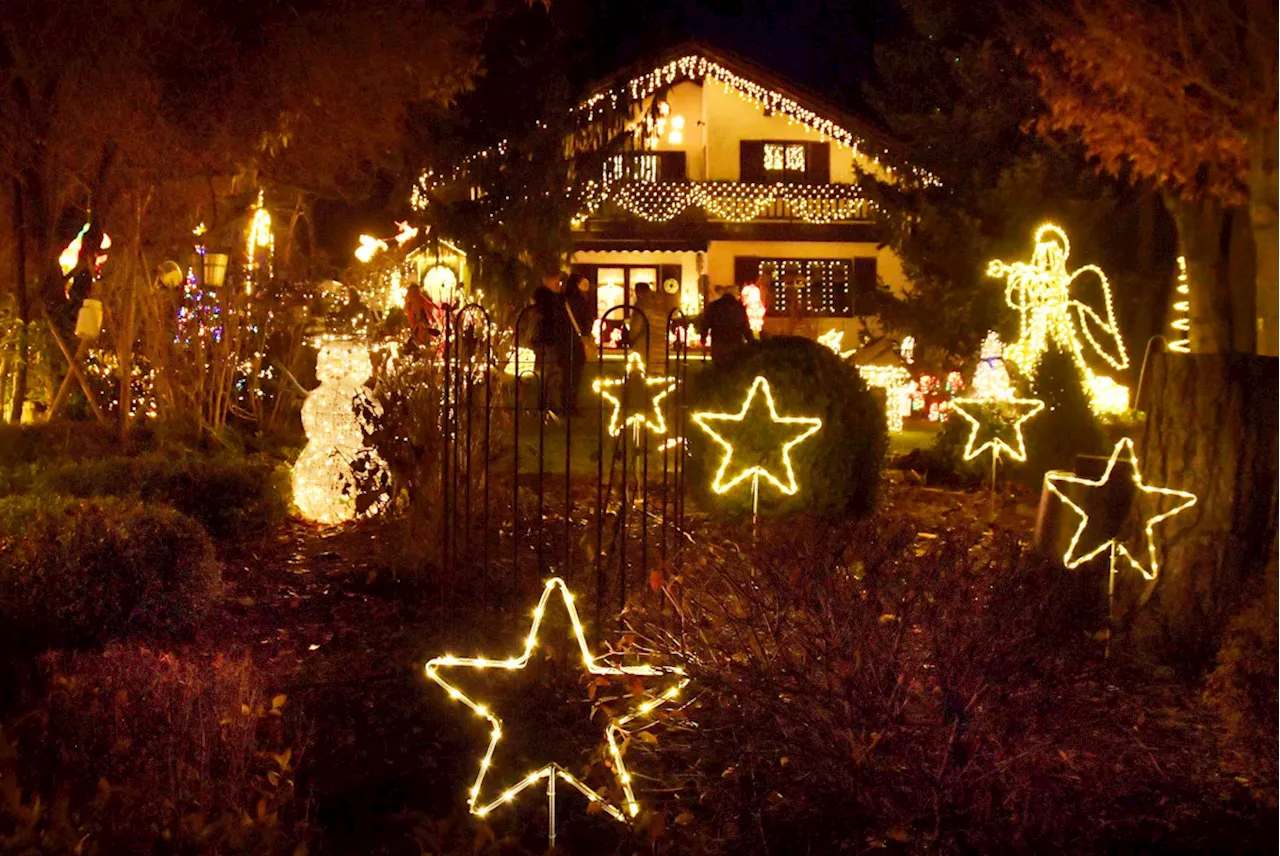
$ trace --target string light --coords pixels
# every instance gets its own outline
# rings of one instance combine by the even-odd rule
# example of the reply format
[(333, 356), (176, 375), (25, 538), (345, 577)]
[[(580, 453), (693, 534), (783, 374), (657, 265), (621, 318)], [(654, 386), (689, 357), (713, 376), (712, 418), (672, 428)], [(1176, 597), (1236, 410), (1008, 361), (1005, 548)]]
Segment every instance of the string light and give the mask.
[[(373, 367), (367, 348), (359, 342), (336, 338), (323, 341), (318, 353), (316, 373), (321, 385), (309, 394), (301, 409), (301, 417), (308, 441), (294, 466), (293, 477), (294, 503), (305, 518), (325, 524), (336, 524), (354, 519), (356, 515), (356, 485), (351, 463), (360, 455), (370, 471), (385, 471), (386, 466), (376, 452), (364, 446), (362, 427), (355, 414), (353, 402), (372, 373)], [(384, 493), (366, 515), (390, 498)]]
[(884, 389), (885, 393), (886, 426), (890, 432), (899, 433), (903, 430), (905, 417), (911, 412), (913, 395), (916, 389), (916, 384), (908, 370), (902, 366), (866, 365), (858, 367), (858, 372), (869, 387)]
[[(1006, 349), (1006, 355), (1029, 377), (1052, 342), (1070, 355), (1092, 397), (1096, 389), (1102, 396), (1090, 398), (1096, 412), (1105, 412), (1117, 401), (1116, 384), (1093, 384), (1095, 375), (1085, 359), (1085, 344), (1115, 370), (1127, 369), (1129, 362), (1115, 316), (1109, 282), (1103, 271), (1095, 265), (1087, 265), (1068, 274), (1066, 266), (1071, 247), (1065, 232), (1055, 225), (1045, 224), (1036, 231), (1031, 263), (990, 261), (987, 275), (1007, 280), (1005, 295), (1008, 305), (1020, 313), (1020, 338)], [(1102, 314), (1070, 295), (1076, 280), (1086, 273), (1095, 273), (1100, 283), (1105, 306)], [(1093, 326), (1110, 340), (1114, 354), (1094, 336)]]
[[(952, 398), (952, 408), (970, 423), (970, 430), (963, 456), (965, 461), (971, 461), (989, 448), (997, 459), (1002, 452), (1016, 461), (1025, 462), (1027, 457), (1022, 430), (1023, 423), (1044, 409), (1044, 402), (1037, 399), (993, 398)], [(996, 434), (996, 427), (1008, 425), (1016, 437), (1016, 449)], [(979, 444), (978, 440), (985, 434), (984, 429), (990, 430), (990, 434)], [(988, 416), (983, 421), (978, 418), (978, 412)]]
[(985, 400), (1001, 399), (1006, 400), (1013, 398), (1015, 390), (1010, 381), (1009, 375), (1003, 359), (1004, 347), (1000, 337), (993, 331), (988, 331), (981, 345), (980, 360), (975, 370), (972, 383), (973, 398)]
[(1185, 256), (1179, 255), (1177, 259), (1178, 270), (1176, 290), (1176, 297), (1172, 307), (1175, 314), (1170, 326), (1176, 333), (1178, 337), (1167, 346), (1169, 351), (1179, 353), (1188, 353), (1190, 346), (1189, 336), (1190, 322), (1188, 315), (1190, 310), (1189, 295), (1189, 283)]
[(846, 351), (842, 348), (843, 343), (844, 331), (837, 331), (834, 327), (817, 337), (817, 342), (825, 346), (842, 359), (850, 356), (856, 352), (857, 348)]
[[(666, 424), (662, 408), (662, 401), (675, 387), (675, 380), (667, 377), (648, 377), (643, 360), (637, 352), (628, 353), (622, 377), (610, 379), (598, 378), (593, 383), (593, 390), (612, 404), (613, 410), (609, 420), (608, 431), (610, 436), (617, 437), (625, 427), (635, 426), (637, 431), (642, 427), (658, 435), (666, 433)], [(652, 388), (658, 390), (649, 397), (652, 407), (652, 415), (638, 408), (633, 409), (628, 406), (629, 414), (623, 423), (619, 424), (625, 398), (630, 404), (630, 393), (637, 388), (643, 390), (646, 396)], [(611, 391), (618, 388), (622, 391), (616, 395)]]
[[(795, 298), (800, 311), (823, 316), (845, 316), (851, 314), (850, 291), (851, 263), (845, 260), (763, 259), (758, 264), (757, 277), (785, 284), (781, 287), (775, 287), (773, 295), (775, 312), (785, 313), (790, 311), (791, 291), (795, 289)], [(792, 282), (800, 282), (798, 286), (784, 285)]]
[[(552, 578), (546, 582), (540, 599), (533, 613), (533, 620), (520, 656), (501, 659), (457, 657), (446, 655), (434, 658), (425, 665), (426, 676), (444, 689), (449, 696), (489, 722), (491, 729), (489, 744), (480, 762), (478, 774), (469, 792), (468, 805), (473, 814), (484, 817), (496, 808), (510, 802), (521, 792), (538, 781), (555, 776), (572, 786), (616, 820), (624, 822), (640, 813), (619, 744), (619, 737), (625, 735), (624, 727), (639, 717), (649, 715), (663, 704), (676, 698), (689, 682), (679, 666), (611, 666), (602, 664), (589, 650), (573, 598), (562, 578)], [(624, 796), (625, 808), (621, 809), (609, 803), (603, 796), (554, 762), (531, 772), (487, 802), (481, 802), (482, 788), (503, 733), (501, 720), (485, 705), (474, 700), (442, 675), (440, 671), (454, 668), (520, 670), (527, 666), (537, 645), (538, 632), (549, 600), (557, 590), (569, 618), (573, 634), (588, 674), (600, 676), (676, 677), (675, 683), (660, 694), (636, 705), (629, 713), (611, 720), (604, 730), (606, 742), (616, 778)]]
[(766, 114), (776, 114), (806, 127), (819, 135), (849, 149), (854, 165), (863, 172), (892, 183), (906, 173), (924, 186), (940, 185), (938, 179), (926, 170), (908, 164), (892, 165), (887, 149), (873, 147), (872, 143), (833, 121), (821, 116), (778, 91), (766, 87), (735, 73), (724, 66), (704, 56), (686, 54), (614, 88), (597, 92), (574, 109), (589, 122), (595, 120), (597, 110), (616, 109), (623, 103), (638, 103), (677, 82), (686, 80), (704, 84), (709, 80), (720, 86), (724, 92), (735, 95), (758, 107)]
[[(1194, 506), (1198, 498), (1190, 492), (1164, 487), (1151, 486), (1143, 482), (1133, 442), (1130, 438), (1123, 438), (1115, 446), (1103, 474), (1099, 479), (1091, 480), (1066, 472), (1052, 471), (1045, 475), (1045, 486), (1080, 517), (1079, 523), (1063, 556), (1063, 564), (1072, 570), (1109, 549), (1111, 573), (1116, 574), (1118, 558), (1123, 558), (1147, 580), (1155, 580), (1160, 572), (1153, 528), (1159, 523)], [(1170, 497), (1179, 500), (1172, 508), (1145, 519), (1143, 528), (1148, 566), (1114, 537), (1093, 545), (1081, 545), (1081, 539), (1088, 527), (1089, 515), (1075, 502), (1069, 498), (1062, 488), (1062, 484), (1075, 484), (1090, 488), (1101, 488), (1108, 485), (1122, 452), (1132, 466), (1132, 478), (1138, 490), (1146, 496)]]
[[(792, 448), (818, 432), (822, 426), (822, 420), (815, 417), (778, 416), (767, 378), (758, 375), (754, 380), (738, 413), (699, 412), (692, 415), (694, 422), (722, 447), (724, 454), (713, 480), (712, 489), (716, 494), (723, 494), (748, 478), (763, 477), (785, 495), (794, 495), (798, 489), (790, 454)], [(734, 445), (714, 425), (724, 426), (728, 423), (741, 425), (750, 410), (758, 392), (762, 392), (770, 422), (776, 425), (792, 426), (792, 437), (781, 445), (781, 453), (784, 475), (782, 480), (759, 463), (746, 466), (730, 478), (726, 478), (734, 455)]]
[(730, 222), (749, 222), (761, 216), (777, 203), (785, 204), (789, 217), (813, 224), (871, 220), (875, 209), (874, 204), (864, 197), (855, 185), (733, 182), (723, 181), (691, 182), (657, 182), (655, 178), (624, 173), (621, 166), (611, 172), (606, 172), (606, 180), (600, 183), (586, 181), (580, 191), (580, 205), (574, 221), (581, 224), (607, 201), (646, 221), (659, 223), (668, 222), (692, 207), (702, 208), (711, 216)]
[(265, 271), (267, 280), (273, 278), (274, 239), (271, 216), (264, 203), (264, 191), (260, 190), (253, 208), (253, 215), (247, 237), (246, 258), (246, 293), (251, 293), (254, 278), (264, 270), (263, 262), (259, 258), (260, 250), (265, 254)]
[(901, 359), (908, 365), (914, 364), (914, 353), (916, 342), (914, 336), (908, 335), (903, 338), (900, 345), (899, 352)]
[[(91, 223), (85, 223), (77, 234), (62, 252), (59, 257), (59, 265), (63, 275), (69, 275), (75, 267), (78, 262), (82, 246), (83, 239), (90, 227)], [(105, 251), (111, 247), (111, 239), (104, 231), (99, 249), (105, 252), (95, 258), (94, 264), (95, 268), (100, 267), (105, 261), (107, 257)]]

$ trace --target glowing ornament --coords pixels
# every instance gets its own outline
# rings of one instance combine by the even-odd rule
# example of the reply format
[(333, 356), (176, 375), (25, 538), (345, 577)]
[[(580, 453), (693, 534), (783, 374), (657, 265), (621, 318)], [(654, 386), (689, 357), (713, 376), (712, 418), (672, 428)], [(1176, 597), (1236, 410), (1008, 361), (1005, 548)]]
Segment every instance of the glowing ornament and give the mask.
[(741, 298), (747, 314), (750, 329), (758, 335), (762, 330), (766, 314), (766, 310), (759, 286), (754, 284), (747, 284), (741, 288)]
[[(953, 399), (951, 403), (953, 409), (970, 423), (970, 432), (963, 455), (965, 461), (972, 460), (989, 449), (997, 460), (1002, 452), (1018, 462), (1026, 462), (1026, 453), (1022, 430), (1022, 424), (1043, 410), (1045, 405), (1041, 400), (1012, 398), (984, 399), (971, 397)], [(998, 429), (1007, 428), (1013, 432), (1015, 445), (1011, 445), (997, 434)], [(983, 415), (988, 418), (980, 420), (978, 415)]]
[(341, 523), (356, 518), (356, 480), (351, 464), (359, 455), (369, 471), (385, 470), (385, 464), (374, 451), (364, 446), (361, 426), (357, 420), (353, 404), (372, 372), (372, 364), (366, 347), (361, 343), (348, 340), (329, 340), (322, 344), (317, 359), (317, 375), (321, 385), (310, 393), (302, 406), (301, 415), (308, 442), (294, 465), (293, 478), (294, 503), (305, 518), (325, 524)]
[(869, 387), (883, 389), (885, 393), (887, 430), (894, 433), (900, 433), (903, 429), (903, 419), (912, 412), (913, 398), (917, 387), (908, 370), (901, 366), (867, 365), (858, 367), (859, 374)]
[(855, 353), (857, 349), (843, 350), (843, 343), (844, 331), (838, 331), (833, 328), (818, 337), (817, 342), (827, 347), (838, 356), (845, 359)]
[(914, 364), (915, 337), (908, 335), (902, 339), (899, 351), (901, 359), (908, 365)]
[[(1080, 520), (1063, 557), (1063, 563), (1068, 568), (1073, 569), (1110, 549), (1110, 570), (1113, 577), (1117, 570), (1118, 559), (1122, 558), (1148, 580), (1157, 579), (1159, 572), (1158, 555), (1153, 531), (1157, 524), (1192, 507), (1198, 498), (1190, 492), (1170, 488), (1150, 486), (1143, 482), (1132, 440), (1124, 437), (1115, 446), (1102, 476), (1094, 481), (1069, 473), (1053, 471), (1045, 475), (1045, 486), (1079, 516)], [(1114, 537), (1081, 543), (1089, 527), (1090, 517), (1078, 504), (1068, 497), (1061, 486), (1065, 484), (1081, 485), (1090, 488), (1105, 488), (1111, 480), (1117, 462), (1123, 453), (1132, 467), (1132, 478), (1139, 492), (1146, 497), (1164, 497), (1176, 500), (1173, 506), (1144, 519), (1143, 528), (1146, 549), (1134, 555), (1123, 542)], [(1146, 565), (1141, 557), (1142, 552), (1146, 557)]]
[(395, 221), (399, 231), (394, 238), (397, 245), (402, 247), (407, 243), (417, 237), (420, 231), (418, 227), (411, 226), (407, 221)]
[[(59, 265), (62, 273), (65, 277), (73, 271), (78, 261), (84, 237), (90, 227), (90, 223), (86, 223), (59, 256)], [(103, 233), (99, 249), (105, 252), (95, 258), (94, 264), (96, 268), (101, 266), (107, 258), (105, 251), (111, 247), (111, 240), (107, 234)]]
[[(666, 434), (666, 424), (662, 409), (662, 401), (675, 387), (675, 380), (667, 377), (649, 377), (639, 354), (633, 351), (628, 354), (622, 377), (610, 379), (598, 378), (593, 383), (593, 390), (613, 405), (613, 409), (608, 424), (608, 434), (617, 438), (625, 427), (633, 427), (638, 434), (642, 427), (658, 435)], [(631, 407), (635, 394), (640, 392), (646, 397), (646, 404), (651, 406), (651, 415), (645, 407)], [(624, 399), (627, 403), (629, 413), (624, 422), (620, 423)]]
[(388, 245), (385, 241), (366, 234), (359, 235), (359, 245), (355, 251), (354, 255), (361, 263), (369, 263), (375, 255), (388, 249)]
[(973, 398), (988, 400), (995, 399), (1011, 399), (1015, 391), (1010, 381), (1008, 372), (1003, 359), (1004, 347), (998, 335), (994, 331), (989, 331), (983, 341), (981, 346), (979, 363), (975, 370), (972, 382)]
[[(792, 448), (817, 433), (822, 427), (821, 419), (814, 417), (778, 416), (767, 378), (756, 376), (738, 413), (699, 412), (692, 415), (693, 421), (723, 448), (724, 454), (713, 480), (712, 489), (716, 494), (723, 494), (750, 477), (753, 483), (753, 494), (758, 493), (758, 479), (763, 477), (786, 496), (795, 495), (798, 489), (790, 454)], [(761, 392), (770, 423), (787, 427), (777, 433), (790, 435), (781, 445), (782, 478), (759, 463), (748, 463), (730, 476), (730, 470), (734, 460), (735, 447), (731, 439), (725, 436), (726, 431), (731, 432), (745, 421), (759, 391)], [(753, 419), (761, 419), (758, 413)]]
[(246, 293), (251, 293), (254, 279), (265, 271), (266, 278), (270, 279), (273, 275), (274, 239), (271, 216), (265, 206), (264, 191), (260, 190), (255, 204), (253, 208), (254, 212), (247, 237), (246, 258)]
[[(490, 742), (480, 762), (478, 774), (469, 792), (468, 805), (473, 814), (483, 817), (500, 806), (510, 802), (520, 793), (541, 780), (547, 780), (550, 815), (549, 839), (555, 843), (555, 783), (558, 778), (577, 790), (615, 819), (623, 823), (639, 814), (639, 809), (619, 744), (619, 737), (625, 735), (625, 726), (639, 717), (650, 714), (661, 705), (677, 697), (689, 681), (681, 668), (646, 665), (610, 666), (602, 663), (591, 654), (570, 591), (560, 578), (552, 578), (546, 582), (521, 654), (503, 659), (457, 657), (446, 655), (430, 660), (425, 666), (426, 676), (442, 687), (454, 699), (491, 724)], [(454, 669), (497, 669), (515, 671), (525, 669), (538, 642), (538, 632), (549, 601), (557, 590), (570, 622), (573, 636), (588, 674), (602, 676), (671, 677), (675, 682), (661, 693), (637, 705), (628, 713), (610, 721), (603, 731), (613, 769), (624, 798), (625, 806), (613, 806), (599, 793), (554, 761), (523, 776), (489, 799), (482, 796), (495, 751), (502, 737), (503, 727), (500, 718), (486, 705), (471, 698), (444, 675)]]
[[(1071, 246), (1065, 232), (1055, 225), (1045, 224), (1037, 230), (1031, 263), (991, 261), (987, 269), (988, 276), (1006, 279), (1005, 302), (1020, 313), (1020, 338), (1006, 349), (1005, 356), (1016, 364), (1025, 376), (1030, 376), (1051, 342), (1070, 354), (1087, 388), (1092, 391), (1094, 374), (1086, 359), (1086, 343), (1091, 352), (1116, 370), (1127, 369), (1129, 362), (1115, 316), (1109, 282), (1101, 269), (1090, 264), (1068, 273), (1065, 265)], [(1072, 295), (1072, 287), (1086, 273), (1096, 274), (1100, 284), (1104, 307), (1101, 313)], [(1095, 410), (1114, 402), (1116, 395), (1111, 391), (1107, 400), (1092, 399)]]
[(1188, 316), (1190, 308), (1189, 299), (1189, 284), (1185, 257), (1180, 255), (1177, 259), (1178, 271), (1175, 301), (1172, 306), (1175, 316), (1170, 325), (1175, 332), (1176, 336), (1168, 345), (1168, 350), (1177, 353), (1188, 353), (1190, 345), (1189, 338), (1190, 321)]

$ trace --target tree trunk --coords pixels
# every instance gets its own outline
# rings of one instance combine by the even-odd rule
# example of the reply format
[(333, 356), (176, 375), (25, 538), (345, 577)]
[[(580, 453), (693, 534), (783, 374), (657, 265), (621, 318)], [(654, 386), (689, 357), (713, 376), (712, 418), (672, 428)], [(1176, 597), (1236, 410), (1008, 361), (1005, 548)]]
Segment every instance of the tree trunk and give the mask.
[(20, 423), (27, 394), (29, 355), (29, 327), (31, 319), (30, 298), (27, 279), (26, 236), (26, 224), (23, 186), (16, 178), (13, 185), (15, 212), (14, 224), (16, 236), (16, 288), (18, 319), (18, 335), (13, 400), (9, 417), (13, 424)]
[[(1154, 537), (1161, 571), (1154, 584), (1123, 572), (1117, 579), (1119, 603), (1147, 602), (1133, 616), (1134, 641), (1144, 650), (1194, 673), (1210, 667), (1223, 629), (1269, 572), (1274, 572), (1277, 535), (1277, 438), (1280, 429), (1277, 417), (1277, 359), (1246, 354), (1152, 354), (1141, 407), (1148, 416), (1138, 455), (1145, 484), (1191, 491), (1198, 497), (1196, 506), (1155, 526)], [(1138, 505), (1148, 517), (1158, 510)]]
[(1194, 353), (1225, 353), (1234, 349), (1231, 279), (1229, 275), (1231, 214), (1216, 199), (1187, 200), (1171, 194), (1165, 199), (1177, 225), (1180, 252), (1186, 259), (1189, 291), (1190, 350)]
[(1256, 260), (1256, 332), (1258, 353), (1270, 356), (1280, 354), (1280, 329), (1277, 316), (1280, 298), (1280, 230), (1278, 226), (1278, 184), (1277, 124), (1273, 121), (1256, 134), (1249, 178), (1250, 196), (1250, 213)]

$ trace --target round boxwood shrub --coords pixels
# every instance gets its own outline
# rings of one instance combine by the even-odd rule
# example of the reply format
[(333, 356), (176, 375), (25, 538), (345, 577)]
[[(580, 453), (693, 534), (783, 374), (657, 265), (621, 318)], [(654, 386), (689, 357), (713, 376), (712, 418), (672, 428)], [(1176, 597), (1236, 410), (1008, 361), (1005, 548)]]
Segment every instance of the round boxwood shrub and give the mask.
[(1044, 410), (1025, 424), (1024, 434), (1028, 455), (1026, 465), (1020, 469), (1020, 476), (1033, 488), (1040, 488), (1045, 473), (1050, 470), (1074, 471), (1077, 455), (1107, 455), (1110, 450), (1106, 435), (1093, 411), (1073, 357), (1052, 346), (1040, 360), (1031, 378), (1032, 396), (1045, 402)]
[(209, 456), (152, 453), (135, 457), (113, 457), (70, 463), (51, 469), (38, 476), (37, 489), (79, 497), (126, 496), (170, 506), (200, 522), (216, 540), (231, 540), (259, 534), (285, 518), (288, 506), (288, 482), (274, 463), (264, 458), (248, 458), (231, 455)]
[[(874, 507), (882, 463), (888, 444), (883, 405), (866, 386), (856, 368), (816, 342), (801, 337), (772, 337), (739, 350), (731, 359), (689, 375), (688, 400), (690, 411), (737, 413), (755, 377), (762, 376), (768, 380), (779, 416), (813, 416), (822, 419), (821, 431), (793, 448), (790, 453), (799, 488), (794, 496), (786, 496), (762, 479), (760, 486), (760, 513), (780, 516), (802, 512), (829, 518), (867, 515)], [(691, 456), (687, 468), (688, 488), (701, 507), (730, 514), (750, 514), (751, 492), (749, 480), (718, 496), (709, 489), (723, 455), (722, 447), (690, 420), (687, 429)], [(767, 429), (767, 421), (756, 422), (757, 432), (751, 433), (752, 421), (745, 423), (747, 444), (736, 444), (739, 455), (757, 458), (772, 451), (772, 462), (777, 462), (776, 430)], [(756, 400), (753, 410), (764, 402)]]
[(220, 589), (220, 570), (208, 535), (198, 523), (173, 509), (119, 498), (82, 499), (24, 496), (0, 499), (0, 645), (12, 651), (100, 643), (129, 629), (180, 636), (191, 630)]

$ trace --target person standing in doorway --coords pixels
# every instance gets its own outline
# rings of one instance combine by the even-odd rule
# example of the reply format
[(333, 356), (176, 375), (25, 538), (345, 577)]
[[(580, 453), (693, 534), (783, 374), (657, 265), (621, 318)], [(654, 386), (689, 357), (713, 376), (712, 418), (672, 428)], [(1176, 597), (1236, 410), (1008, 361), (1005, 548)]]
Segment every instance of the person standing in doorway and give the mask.
[(704, 348), (710, 336), (710, 349), (713, 362), (722, 363), (733, 353), (753, 339), (746, 310), (732, 287), (716, 286), (715, 290), (717, 297), (706, 306), (702, 320), (701, 330)]

